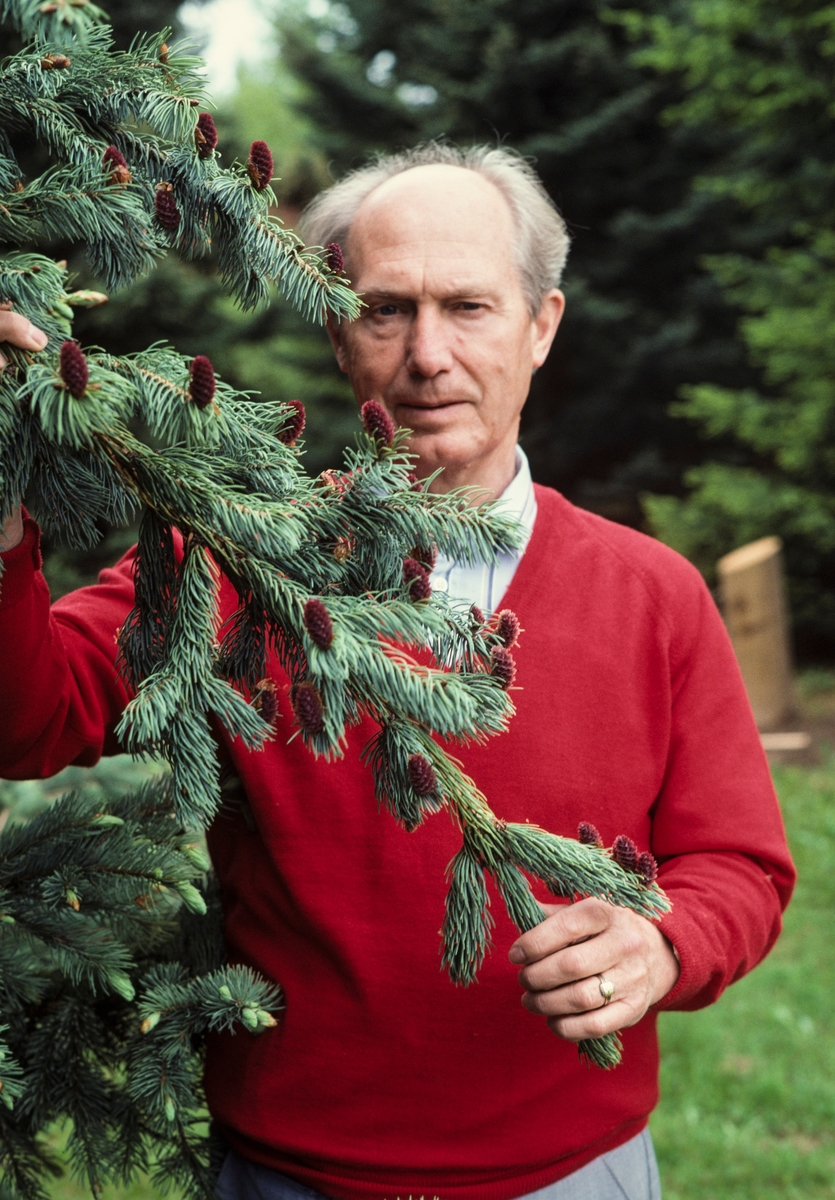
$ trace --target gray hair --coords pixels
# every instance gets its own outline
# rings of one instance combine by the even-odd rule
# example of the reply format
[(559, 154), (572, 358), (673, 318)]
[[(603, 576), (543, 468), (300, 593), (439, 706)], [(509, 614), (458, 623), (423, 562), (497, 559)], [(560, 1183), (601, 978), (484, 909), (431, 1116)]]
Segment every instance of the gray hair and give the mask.
[(516, 252), (523, 291), (533, 317), (539, 312), (545, 294), (559, 284), (569, 249), (569, 238), (565, 222), (530, 164), (517, 152), (484, 144), (463, 149), (441, 142), (431, 141), (395, 154), (380, 154), (370, 163), (352, 171), (341, 180), (315, 197), (302, 214), (299, 229), (300, 235), (307, 244), (321, 247), (337, 241), (344, 247), (353, 221), (360, 206), (367, 196), (388, 179), (415, 167), (440, 164), (456, 166), (475, 171), (497, 187), (510, 207), (518, 233)]

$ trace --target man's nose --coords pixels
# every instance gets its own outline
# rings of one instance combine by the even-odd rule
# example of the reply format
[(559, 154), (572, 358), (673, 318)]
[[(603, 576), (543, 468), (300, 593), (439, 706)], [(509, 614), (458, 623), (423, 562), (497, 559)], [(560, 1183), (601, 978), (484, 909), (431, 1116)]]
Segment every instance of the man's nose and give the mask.
[(453, 362), (451, 339), (452, 332), (449, 328), (443, 313), (438, 307), (431, 305), (418, 305), (415, 315), (410, 327), (408, 342), (406, 349), (406, 367), (410, 374), (431, 378), (452, 368)]

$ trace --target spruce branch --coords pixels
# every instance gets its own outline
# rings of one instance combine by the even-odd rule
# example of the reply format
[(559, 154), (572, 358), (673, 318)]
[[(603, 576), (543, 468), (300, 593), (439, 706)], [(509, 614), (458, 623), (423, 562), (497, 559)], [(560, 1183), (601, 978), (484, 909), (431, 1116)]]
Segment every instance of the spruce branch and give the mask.
[[(73, 1121), (67, 1151), (73, 1171), (95, 1192), (106, 1184), (129, 1185), (139, 1171), (165, 1170), (191, 1197), (209, 1200), (214, 1189), (202, 1086), (202, 1036), (210, 1029), (239, 1029), (247, 1034), (273, 1028), (282, 1003), (278, 989), (243, 967), (222, 965), (219, 948), (205, 947), (206, 903), (216, 912), (217, 899), (201, 880), (209, 860), (173, 816), (172, 780), (164, 778), (113, 800), (78, 792), (67, 794), (26, 824), (8, 824), (0, 833), (0, 1108), (0, 1177), (18, 1196), (44, 1196), (43, 1180), (55, 1169), (41, 1139), (54, 1122)], [(113, 962), (119, 963), (123, 983), (112, 987)], [(79, 970), (76, 958), (83, 941), (86, 970)]]
[[(25, 493), (43, 524), (86, 546), (102, 521), (122, 520), (138, 505), (144, 509), (135, 568), (135, 604), (119, 636), (119, 667), (133, 694), (117, 730), (131, 754), (165, 757), (173, 773), (165, 817), (154, 803), (139, 816), (131, 801), (91, 816), (80, 797), (70, 797), (42, 820), (0, 842), (0, 945), (35, 955), (42, 1001), (60, 981), (55, 1012), (38, 1019), (81, 1072), (84, 1056), (77, 1014), (92, 1008), (110, 1037), (110, 1011), (123, 1012), (139, 988), (143, 1015), (128, 1043), (126, 1081), (108, 1106), (200, 1189), (207, 1167), (190, 1117), (201, 1101), (194, 1036), (237, 1020), (253, 1032), (270, 1026), (274, 993), (241, 972), (195, 980), (159, 959), (169, 929), (205, 907), (186, 830), (210, 823), (222, 798), (214, 726), (254, 751), (276, 734), (276, 686), (266, 673), (270, 652), (287, 675), (295, 731), (315, 755), (339, 757), (349, 728), (367, 715), (381, 728), (366, 750), (378, 798), (408, 830), (444, 807), (462, 833), (462, 848), (451, 865), (442, 959), (455, 982), (471, 982), (489, 946), (489, 883), (521, 931), (543, 919), (527, 878), (538, 878), (558, 897), (598, 896), (654, 919), (668, 907), (645, 854), (629, 859), (525, 825), (504, 823), (432, 734), (462, 745), (502, 733), (512, 715), (513, 645), (520, 630), (512, 613), (488, 618), (431, 591), (430, 566), (438, 550), (463, 562), (489, 561), (518, 545), (518, 528), (467, 490), (436, 496), (414, 478), (407, 440), (378, 402), (369, 400), (344, 470), (309, 479), (301, 462), (302, 409), (236, 392), (217, 378), (207, 357), (186, 358), (163, 344), (119, 358), (71, 339), (73, 309), (96, 299), (72, 291), (64, 268), (23, 248), (45, 236), (84, 241), (107, 288), (128, 283), (169, 249), (188, 259), (214, 251), (222, 278), (244, 309), (267, 302), (275, 285), (311, 320), (354, 318), (360, 310), (338, 247), (308, 248), (273, 215), (272, 156), (264, 143), (254, 142), (246, 165), (222, 166), (193, 58), (155, 34), (116, 54), (107, 27), (96, 28), (88, 8), (72, 43), (46, 40), (22, 0), (4, 0), (8, 14), (39, 39), (0, 68), (0, 242), (17, 249), (0, 260), (0, 301), (47, 330), (49, 345), (38, 354), (3, 349), (11, 364), (0, 378), (0, 507), (6, 515)], [(117, 1170), (118, 1144), (104, 1118), (74, 1105), (74, 1158), (90, 1182)], [(36, 179), (23, 180), (6, 132), (42, 143), (56, 164)], [(239, 606), (221, 629), (217, 610), (221, 572), (234, 585)], [(612, 1066), (620, 1052), (615, 1038), (582, 1045), (590, 1060)], [(100, 1093), (112, 1065), (104, 1033), (90, 1088)]]

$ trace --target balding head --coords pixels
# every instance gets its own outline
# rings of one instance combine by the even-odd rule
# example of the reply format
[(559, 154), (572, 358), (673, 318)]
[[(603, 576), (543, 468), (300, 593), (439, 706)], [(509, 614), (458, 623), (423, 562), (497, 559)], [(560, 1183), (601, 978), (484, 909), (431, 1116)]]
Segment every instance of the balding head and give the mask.
[(526, 161), (510, 150), (482, 145), (460, 150), (447, 144), (431, 142), (400, 154), (379, 156), (374, 162), (349, 174), (314, 200), (303, 215), (299, 228), (300, 234), (309, 245), (326, 245), (334, 241), (345, 247), (350, 240), (350, 228), (360, 208), (372, 193), (396, 178), (429, 168), (457, 167), (493, 185), (505, 199), (514, 223), (513, 254), (531, 316), (535, 316), (546, 293), (559, 285), (568, 249), (568, 238), (565, 225), (535, 173)]
[(345, 245), (347, 272), (360, 292), (376, 285), (368, 275), (374, 264), (367, 257), (371, 250), (377, 263), (384, 256), (387, 270), (396, 276), (399, 264), (403, 272), (431, 269), (433, 259), (453, 272), (472, 272), (472, 265), (482, 256), (493, 259), (498, 275), (514, 279), (523, 300), (522, 282), (515, 254), (516, 232), (513, 214), (505, 197), (494, 184), (481, 175), (458, 166), (442, 164), (421, 166), (385, 180), (364, 199), (357, 210)]

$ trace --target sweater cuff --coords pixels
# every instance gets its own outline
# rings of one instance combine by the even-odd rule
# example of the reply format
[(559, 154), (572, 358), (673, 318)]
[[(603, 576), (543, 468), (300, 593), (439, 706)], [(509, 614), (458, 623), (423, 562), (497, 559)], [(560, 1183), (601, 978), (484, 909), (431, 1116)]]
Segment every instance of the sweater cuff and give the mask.
[(40, 532), (37, 524), (23, 509), (24, 536), (20, 544), (0, 555), (0, 609), (9, 609), (29, 593), (36, 573), (40, 571), (42, 564), (42, 558), (40, 550)]
[(680, 965), (679, 976), (673, 988), (659, 1001), (651, 1007), (651, 1011), (660, 1012), (672, 1009), (687, 1008), (704, 988), (706, 983), (706, 973), (697, 953), (693, 952), (688, 945), (687, 928), (687, 919), (681, 914), (674, 911), (665, 915), (657, 925), (660, 930), (673, 946)]

